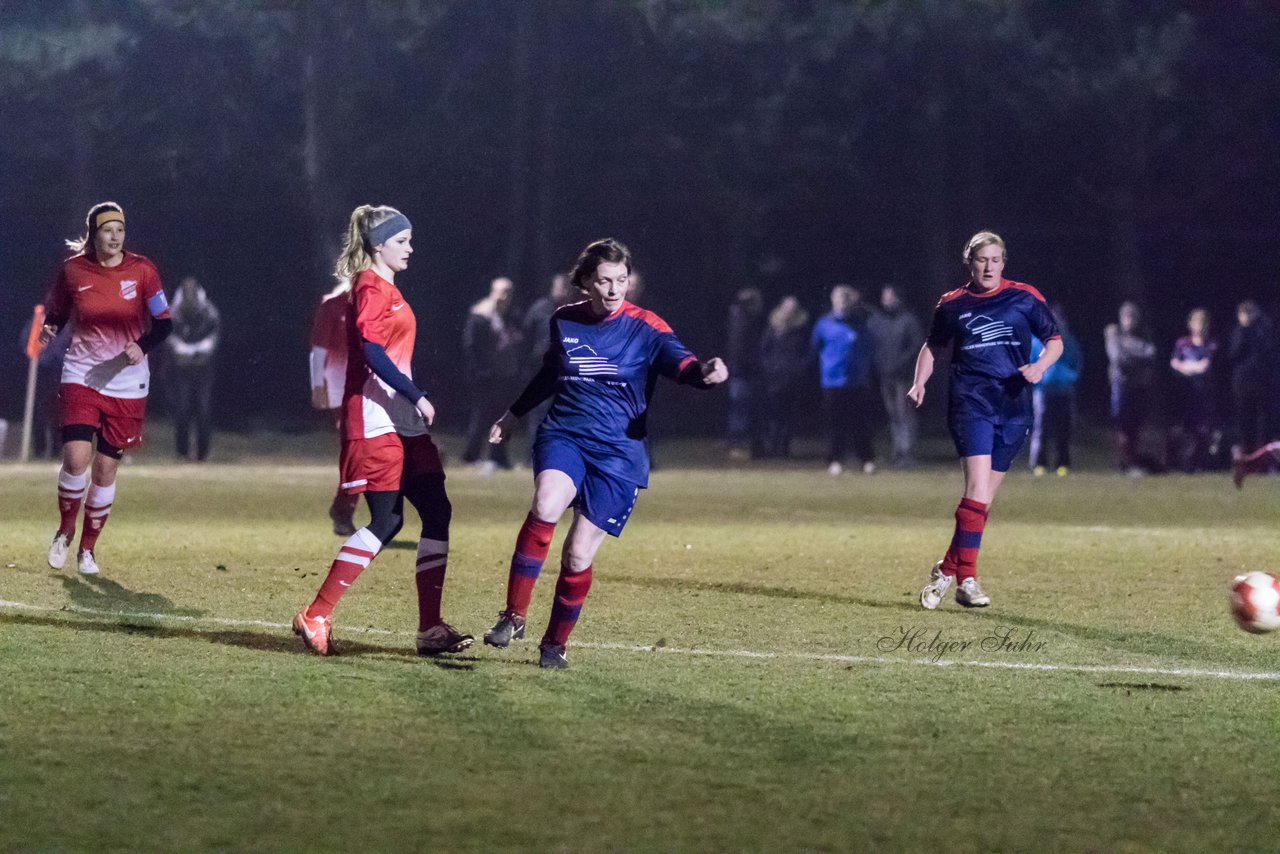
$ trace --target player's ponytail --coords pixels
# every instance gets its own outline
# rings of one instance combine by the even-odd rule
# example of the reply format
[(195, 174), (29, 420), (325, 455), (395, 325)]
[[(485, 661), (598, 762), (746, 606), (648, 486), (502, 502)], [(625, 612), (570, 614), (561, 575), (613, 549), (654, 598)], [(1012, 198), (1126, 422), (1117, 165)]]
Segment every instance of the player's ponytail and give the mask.
[(340, 279), (344, 278), (354, 280), (359, 274), (373, 265), (372, 252), (373, 247), (369, 245), (369, 232), (380, 224), (395, 217), (402, 216), (396, 209), (386, 206), (361, 205), (352, 212), (344, 239), (344, 244), (335, 267), (335, 275)]

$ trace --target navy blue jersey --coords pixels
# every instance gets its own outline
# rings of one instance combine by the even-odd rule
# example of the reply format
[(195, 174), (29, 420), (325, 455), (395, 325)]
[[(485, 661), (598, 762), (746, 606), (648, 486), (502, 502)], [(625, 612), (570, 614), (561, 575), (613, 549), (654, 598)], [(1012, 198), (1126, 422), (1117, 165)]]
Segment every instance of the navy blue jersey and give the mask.
[(557, 371), (554, 401), (539, 431), (572, 439), (587, 451), (593, 465), (604, 472), (636, 486), (647, 487), (649, 462), (644, 442), (648, 403), (658, 374), (674, 380), (697, 359), (676, 337), (668, 325), (656, 315), (625, 301), (618, 311), (606, 317), (595, 316), (588, 301), (560, 307), (552, 316), (550, 346), (543, 363)]
[(1003, 279), (993, 291), (979, 292), (970, 284), (943, 294), (936, 308), (927, 342), (932, 349), (952, 345), (952, 357), (948, 419), (952, 423), (977, 419), (989, 419), (1004, 423), (1031, 422), (1032, 407), (1029, 385), (1017, 369), (1030, 363), (1033, 336), (1045, 342), (1060, 337), (1056, 324), (1041, 294), (1033, 286)]

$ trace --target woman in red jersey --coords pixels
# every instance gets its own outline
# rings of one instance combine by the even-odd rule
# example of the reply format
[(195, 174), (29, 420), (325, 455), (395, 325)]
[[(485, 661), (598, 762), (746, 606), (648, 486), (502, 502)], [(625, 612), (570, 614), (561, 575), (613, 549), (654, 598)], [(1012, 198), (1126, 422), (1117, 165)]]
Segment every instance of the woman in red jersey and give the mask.
[(66, 242), (74, 254), (64, 264), (46, 302), (42, 343), (50, 342), (63, 324), (73, 321), (72, 336), (64, 364), (59, 395), (64, 459), (58, 480), (59, 526), (47, 553), (50, 567), (64, 567), (82, 503), (85, 517), (77, 557), (78, 571), (89, 576), (99, 572), (94, 550), (113, 503), (118, 466), (124, 452), (140, 445), (150, 378), (147, 353), (164, 340), (172, 328), (168, 305), (156, 268), (146, 257), (124, 250), (125, 218), (121, 205), (105, 201), (89, 209), (84, 236)]
[(292, 630), (302, 638), (306, 648), (320, 655), (334, 654), (331, 632), (332, 611), (345, 591), (403, 525), (403, 503), (407, 499), (419, 513), (422, 525), (417, 549), (416, 578), (420, 617), (416, 643), (420, 656), (461, 651), (472, 644), (472, 636), (459, 633), (440, 618), (440, 603), (446, 568), (451, 507), (444, 485), (445, 476), (439, 454), (427, 430), (436, 412), (423, 391), (412, 381), (411, 364), (416, 328), (416, 316), (394, 283), (395, 275), (405, 270), (412, 252), (410, 221), (394, 208), (365, 205), (352, 212), (344, 247), (335, 273), (352, 281), (348, 325), (347, 372), (341, 415), (341, 488), (350, 495), (364, 494), (372, 518), (367, 526), (356, 531), (341, 547), (313, 603), (295, 614)]

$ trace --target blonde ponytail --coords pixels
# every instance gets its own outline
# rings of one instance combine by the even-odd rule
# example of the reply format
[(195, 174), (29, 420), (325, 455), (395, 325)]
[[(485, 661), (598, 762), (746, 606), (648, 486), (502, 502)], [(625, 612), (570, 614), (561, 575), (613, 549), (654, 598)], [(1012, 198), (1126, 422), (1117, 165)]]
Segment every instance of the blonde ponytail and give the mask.
[(401, 214), (396, 209), (386, 206), (361, 205), (352, 212), (348, 225), (343, 246), (335, 267), (335, 275), (340, 279), (346, 278), (352, 281), (363, 271), (373, 266), (371, 248), (368, 244), (368, 234), (373, 227)]

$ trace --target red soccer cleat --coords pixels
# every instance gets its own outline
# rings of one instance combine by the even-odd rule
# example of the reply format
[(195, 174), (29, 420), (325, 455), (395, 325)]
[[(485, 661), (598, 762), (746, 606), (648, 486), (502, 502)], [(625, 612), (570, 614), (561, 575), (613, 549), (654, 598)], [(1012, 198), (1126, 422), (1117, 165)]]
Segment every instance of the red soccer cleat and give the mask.
[(336, 651), (331, 644), (331, 624), (329, 618), (321, 617), (310, 617), (305, 606), (293, 617), (292, 628), (294, 633), (301, 637), (306, 648), (315, 653), (322, 656), (334, 655)]

